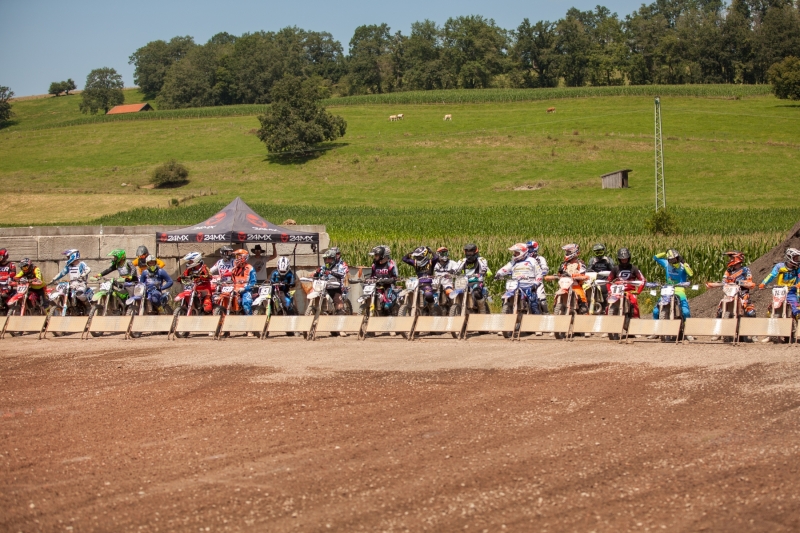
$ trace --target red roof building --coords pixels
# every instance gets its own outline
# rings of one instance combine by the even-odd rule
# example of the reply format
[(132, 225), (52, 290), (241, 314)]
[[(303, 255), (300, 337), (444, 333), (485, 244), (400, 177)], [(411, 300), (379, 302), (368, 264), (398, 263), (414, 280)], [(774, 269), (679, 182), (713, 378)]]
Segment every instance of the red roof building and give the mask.
[(106, 113), (108, 115), (129, 113), (147, 111), (153, 110), (149, 103), (140, 103), (134, 104), (115, 106)]

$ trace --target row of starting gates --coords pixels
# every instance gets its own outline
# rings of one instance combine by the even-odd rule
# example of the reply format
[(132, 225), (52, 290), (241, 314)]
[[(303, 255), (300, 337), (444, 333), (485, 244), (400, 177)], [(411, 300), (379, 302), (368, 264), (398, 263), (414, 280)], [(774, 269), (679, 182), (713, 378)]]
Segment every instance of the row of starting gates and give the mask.
[(465, 339), (472, 335), (486, 333), (504, 334), (510, 340), (519, 340), (523, 334), (531, 334), (530, 339), (574, 339), (592, 335), (627, 342), (655, 336), (678, 342), (690, 336), (696, 339), (737, 344), (741, 338), (754, 336), (780, 338), (785, 342), (798, 344), (794, 321), (790, 318), (751, 318), (729, 319), (693, 318), (685, 320), (665, 320), (631, 319), (619, 316), (470, 314), (466, 316), (448, 317), (415, 316), (411, 317), (319, 316), (177, 316), (83, 316), (22, 316), (0, 317), (0, 339), (9, 334), (38, 334), (39, 339), (51, 336), (79, 335), (82, 339), (114, 333), (129, 338), (155, 334), (187, 338), (192, 335), (203, 335), (219, 339), (230, 336), (251, 334), (259, 339), (278, 334), (293, 334), (308, 340), (316, 340), (318, 334), (355, 334), (359, 339), (386, 334), (399, 334), (411, 341), (421, 334), (449, 334), (452, 338)]

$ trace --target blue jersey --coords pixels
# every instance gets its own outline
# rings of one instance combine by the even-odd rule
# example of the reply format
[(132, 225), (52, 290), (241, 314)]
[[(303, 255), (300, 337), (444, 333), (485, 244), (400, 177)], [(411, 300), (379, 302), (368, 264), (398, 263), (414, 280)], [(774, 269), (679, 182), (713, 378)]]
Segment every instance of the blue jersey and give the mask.
[(796, 292), (798, 284), (800, 281), (800, 269), (796, 268), (792, 269), (786, 266), (785, 263), (779, 263), (775, 265), (770, 273), (762, 282), (765, 285), (776, 279), (777, 279), (777, 285), (790, 287), (790, 292)]
[(283, 275), (277, 270), (272, 272), (270, 278), (270, 282), (274, 284), (280, 284), (286, 288), (291, 288), (295, 286), (295, 280), (294, 273), (290, 270)]
[(668, 284), (678, 284), (687, 282), (689, 277), (691, 277), (693, 273), (685, 268), (683, 263), (675, 265), (671, 265), (666, 258), (655, 256), (652, 257), (666, 272), (666, 280)]
[(173, 286), (173, 281), (166, 271), (160, 268), (154, 273), (147, 269), (143, 270), (140, 278), (140, 282), (146, 285), (152, 284), (161, 291), (166, 290)]

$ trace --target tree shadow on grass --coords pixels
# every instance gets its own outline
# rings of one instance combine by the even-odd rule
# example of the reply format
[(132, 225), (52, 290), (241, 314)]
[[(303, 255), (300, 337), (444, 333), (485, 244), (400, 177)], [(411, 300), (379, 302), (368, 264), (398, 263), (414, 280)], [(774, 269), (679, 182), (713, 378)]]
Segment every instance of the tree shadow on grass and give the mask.
[(329, 151), (339, 148), (349, 146), (349, 143), (331, 143), (318, 146), (306, 152), (297, 152), (281, 154), (268, 154), (263, 161), (281, 165), (303, 165), (320, 157)]
[(2, 130), (12, 126), (18, 125), (20, 121), (16, 120), (9, 120), (4, 122), (0, 121), (0, 130)]
[(787, 104), (777, 105), (774, 107), (783, 108), (800, 108), (800, 103), (796, 104)]

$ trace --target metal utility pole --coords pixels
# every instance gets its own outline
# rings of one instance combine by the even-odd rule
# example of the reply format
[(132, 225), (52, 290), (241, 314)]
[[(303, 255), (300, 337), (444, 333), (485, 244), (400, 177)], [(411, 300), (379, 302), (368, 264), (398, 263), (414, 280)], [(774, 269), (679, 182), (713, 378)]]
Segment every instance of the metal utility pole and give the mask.
[(663, 155), (662, 127), (660, 101), (659, 97), (655, 97), (655, 136), (654, 134), (655, 143), (655, 210), (666, 209), (665, 183)]

